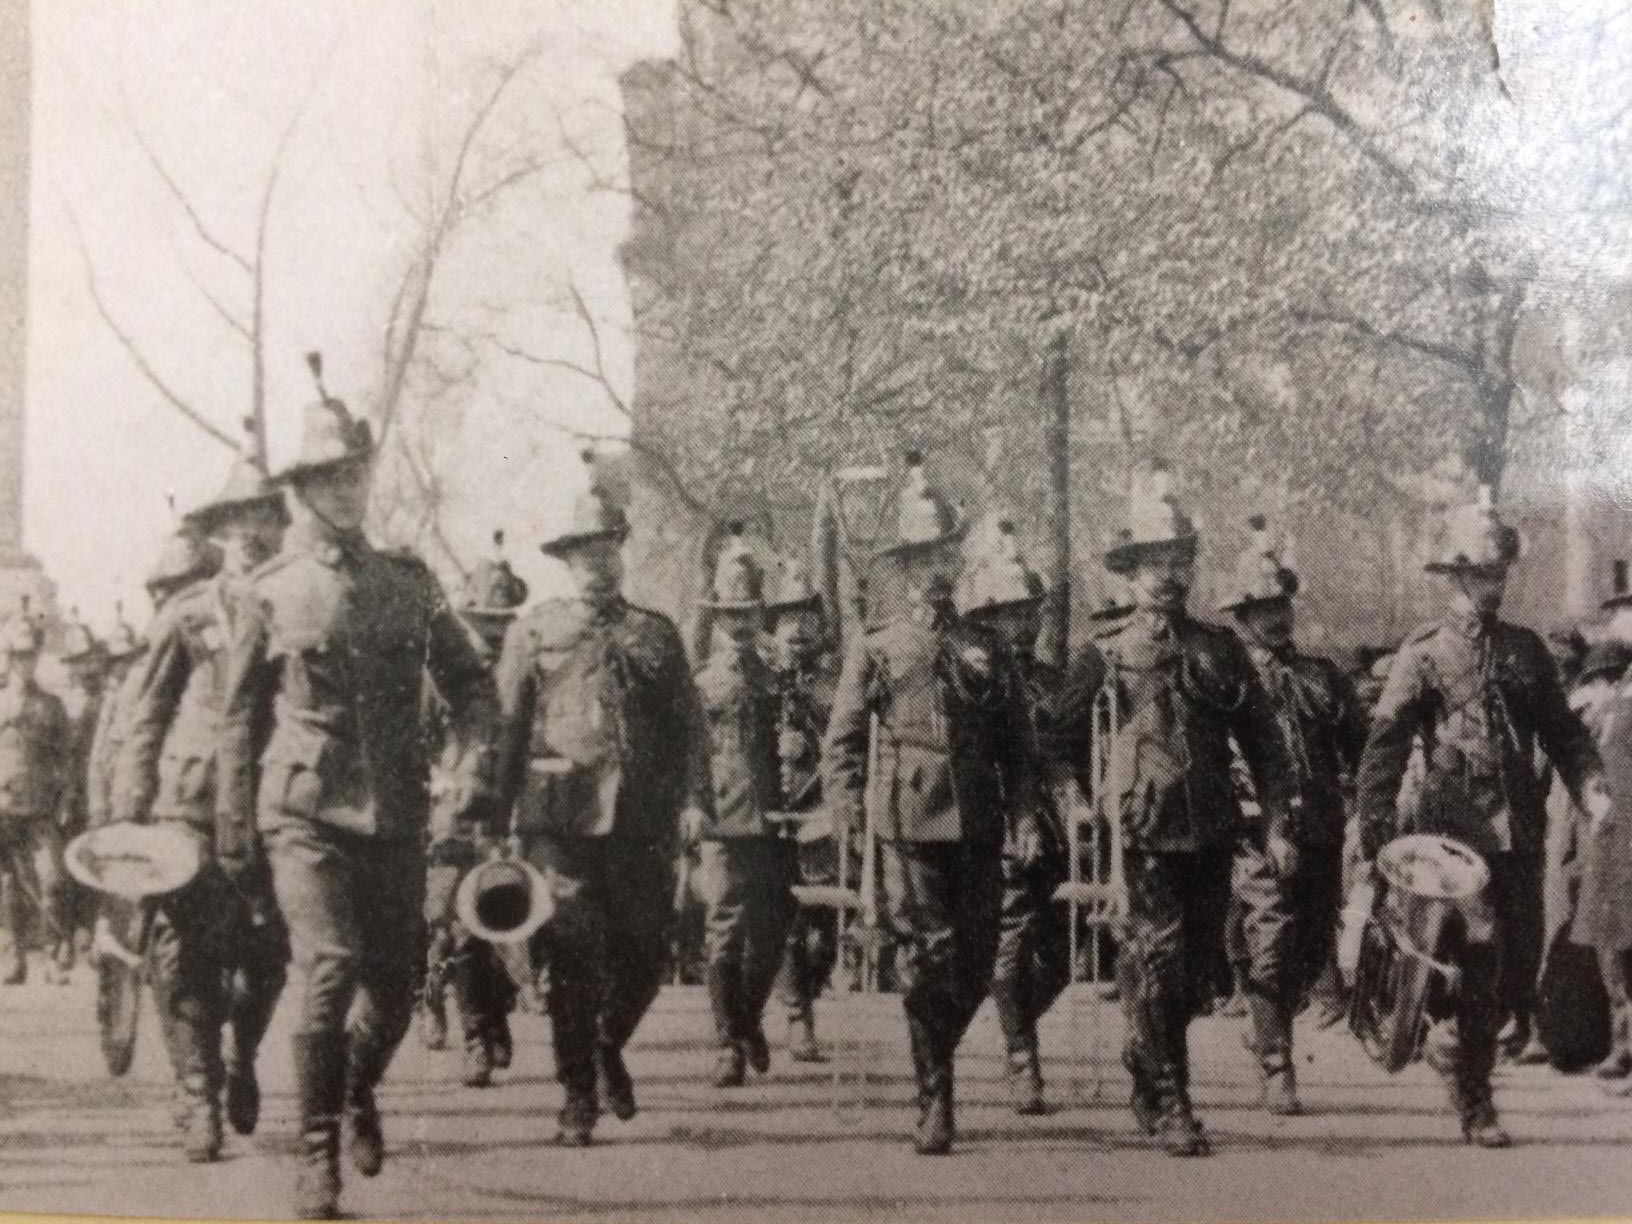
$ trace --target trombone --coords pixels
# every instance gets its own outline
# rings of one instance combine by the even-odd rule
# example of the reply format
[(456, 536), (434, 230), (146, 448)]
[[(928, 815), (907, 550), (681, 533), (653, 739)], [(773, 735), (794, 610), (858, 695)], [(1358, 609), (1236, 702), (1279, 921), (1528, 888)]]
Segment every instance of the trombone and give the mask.
[[(1128, 897), (1124, 865), (1124, 827), (1117, 763), (1121, 735), (1120, 680), (1113, 666), (1095, 696), (1091, 709), (1090, 759), (1091, 799), (1084, 805), (1072, 785), (1070, 802), (1066, 802), (1068, 877), (1054, 892), (1054, 900), (1068, 906), (1071, 1003), (1069, 1013), (1072, 1049), (1088, 1048), (1095, 1073), (1091, 1097), (1084, 1093), (1080, 1060), (1074, 1086), (1076, 1099), (1097, 1101), (1103, 1093), (1105, 1073), (1102, 991), (1098, 973), (1108, 936), (1126, 920)], [(1082, 1032), (1085, 1025), (1091, 1029), (1086, 1043)]]
[(877, 712), (870, 714), (860, 882), (853, 888), (850, 882), (850, 856), (848, 842), (834, 827), (838, 860), (836, 885), (796, 885), (792, 891), (800, 905), (834, 910), (836, 959), (832, 985), (837, 1020), (832, 1045), (831, 1108), (842, 1125), (858, 1124), (868, 1101), (870, 1081), (868, 1043), (864, 1035), (865, 1017), (848, 1005), (853, 995), (877, 993), (880, 952), (884, 936), (879, 922), (878, 891), (877, 836), (881, 726)]

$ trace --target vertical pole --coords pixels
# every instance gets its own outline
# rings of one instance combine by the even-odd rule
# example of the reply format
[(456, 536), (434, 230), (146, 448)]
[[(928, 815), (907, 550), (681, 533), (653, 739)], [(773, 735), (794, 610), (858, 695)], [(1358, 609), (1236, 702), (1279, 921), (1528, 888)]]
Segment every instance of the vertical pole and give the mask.
[(1050, 483), (1049, 513), (1051, 522), (1050, 603), (1044, 627), (1046, 645), (1059, 667), (1068, 663), (1070, 607), (1070, 409), (1068, 389), (1069, 335), (1063, 324), (1055, 323), (1045, 351), (1041, 390), (1045, 422)]

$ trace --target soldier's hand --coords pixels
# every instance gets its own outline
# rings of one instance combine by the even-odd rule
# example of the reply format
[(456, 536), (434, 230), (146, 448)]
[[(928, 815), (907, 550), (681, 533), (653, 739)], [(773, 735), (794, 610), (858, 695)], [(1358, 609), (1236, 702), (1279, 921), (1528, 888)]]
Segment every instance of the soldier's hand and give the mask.
[(1299, 860), (1298, 848), (1282, 834), (1271, 833), (1266, 836), (1265, 851), (1277, 877), (1283, 881), (1288, 879), (1297, 871)]
[(1034, 816), (1021, 820), (1017, 825), (1014, 837), (1014, 854), (1019, 867), (1028, 868), (1035, 865), (1041, 860), (1043, 852), (1043, 839), (1041, 826)]
[(699, 806), (691, 804), (684, 809), (681, 815), (681, 830), (684, 844), (689, 847), (694, 846), (700, 842), (707, 816)]
[(1591, 828), (1597, 829), (1608, 815), (1612, 804), (1611, 794), (1605, 781), (1602, 776), (1596, 776), (1588, 783), (1583, 795), (1583, 803), (1587, 811)]

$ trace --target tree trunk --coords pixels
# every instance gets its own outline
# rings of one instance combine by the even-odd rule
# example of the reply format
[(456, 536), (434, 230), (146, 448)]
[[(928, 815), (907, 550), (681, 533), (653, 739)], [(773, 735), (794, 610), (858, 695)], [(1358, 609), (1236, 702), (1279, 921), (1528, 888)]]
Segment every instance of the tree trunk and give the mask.
[(1062, 326), (1049, 340), (1045, 351), (1041, 387), (1041, 395), (1046, 432), (1050, 480), (1051, 546), (1048, 601), (1044, 627), (1044, 648), (1062, 668), (1067, 663), (1069, 651), (1071, 533), (1070, 528), (1070, 409), (1068, 389), (1068, 332)]

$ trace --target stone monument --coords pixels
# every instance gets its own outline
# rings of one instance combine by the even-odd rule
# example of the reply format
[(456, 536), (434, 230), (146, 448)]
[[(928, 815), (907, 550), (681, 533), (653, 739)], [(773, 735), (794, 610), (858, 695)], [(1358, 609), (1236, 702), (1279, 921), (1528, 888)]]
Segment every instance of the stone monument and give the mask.
[(31, 79), (30, 0), (0, 0), (0, 618), (11, 615), (26, 594), (34, 611), (54, 618), (55, 589), (37, 559), (28, 555), (23, 546), (23, 513), (30, 193)]

